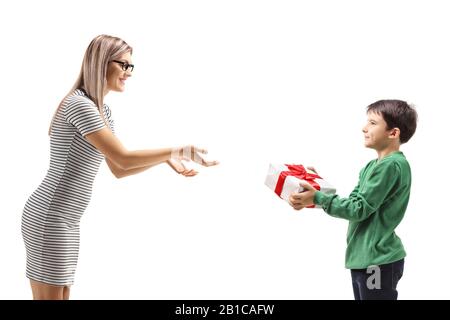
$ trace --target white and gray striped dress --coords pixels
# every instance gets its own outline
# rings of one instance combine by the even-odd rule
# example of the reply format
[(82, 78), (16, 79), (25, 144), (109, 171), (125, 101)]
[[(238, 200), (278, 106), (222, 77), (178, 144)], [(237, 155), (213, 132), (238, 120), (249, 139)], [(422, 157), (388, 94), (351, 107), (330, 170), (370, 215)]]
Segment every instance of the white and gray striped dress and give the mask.
[[(25, 243), (27, 258), (26, 275), (30, 279), (53, 285), (66, 286), (72, 285), (77, 264), (79, 248), (79, 227), (80, 219), (90, 200), (93, 182), (104, 156), (83, 137), (88, 134), (104, 128), (105, 124), (96, 106), (82, 90), (76, 90), (67, 97), (54, 119), (50, 139), (50, 166), (45, 178), (40, 185), (29, 198), (24, 207), (22, 219), (22, 233)], [(114, 125), (109, 107), (104, 104), (104, 114), (112, 130), (114, 130)]]

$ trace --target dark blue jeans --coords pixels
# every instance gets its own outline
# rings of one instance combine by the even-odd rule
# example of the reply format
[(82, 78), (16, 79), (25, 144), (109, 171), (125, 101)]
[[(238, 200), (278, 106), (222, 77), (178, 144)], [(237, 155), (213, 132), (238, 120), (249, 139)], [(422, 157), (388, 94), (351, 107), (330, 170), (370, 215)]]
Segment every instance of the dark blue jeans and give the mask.
[(352, 282), (355, 300), (397, 300), (398, 295), (397, 288), (398, 281), (399, 281), (403, 274), (404, 264), (404, 259), (391, 263), (368, 268), (366, 269), (351, 269)]

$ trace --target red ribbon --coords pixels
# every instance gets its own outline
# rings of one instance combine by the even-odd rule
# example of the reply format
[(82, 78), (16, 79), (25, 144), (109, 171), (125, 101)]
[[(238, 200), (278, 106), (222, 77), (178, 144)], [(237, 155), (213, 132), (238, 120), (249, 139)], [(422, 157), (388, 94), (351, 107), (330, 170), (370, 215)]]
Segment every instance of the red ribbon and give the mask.
[[(276, 194), (281, 197), (282, 190), (287, 176), (294, 176), (309, 183), (313, 187), (317, 190), (320, 190), (320, 185), (314, 180), (318, 178), (323, 179), (319, 175), (312, 173), (308, 173), (306, 169), (305, 169), (303, 165), (286, 165), (289, 171), (282, 171), (279, 176), (275, 190)], [(310, 206), (313, 207), (315, 206)]]

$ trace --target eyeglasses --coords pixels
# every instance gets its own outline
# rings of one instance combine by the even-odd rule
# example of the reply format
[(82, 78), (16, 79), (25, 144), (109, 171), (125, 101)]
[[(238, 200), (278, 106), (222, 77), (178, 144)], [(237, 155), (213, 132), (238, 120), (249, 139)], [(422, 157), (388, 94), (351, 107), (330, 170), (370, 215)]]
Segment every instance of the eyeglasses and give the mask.
[(130, 72), (133, 72), (134, 68), (134, 64), (129, 64), (126, 62), (116, 60), (112, 60), (112, 62), (116, 62), (116, 63), (120, 64), (123, 71), (126, 71), (130, 69)]

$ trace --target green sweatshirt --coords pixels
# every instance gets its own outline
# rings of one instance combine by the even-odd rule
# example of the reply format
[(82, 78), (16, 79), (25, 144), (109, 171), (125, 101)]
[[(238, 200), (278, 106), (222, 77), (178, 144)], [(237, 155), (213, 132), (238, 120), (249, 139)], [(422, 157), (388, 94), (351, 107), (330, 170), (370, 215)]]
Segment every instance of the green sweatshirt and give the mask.
[(323, 193), (319, 191), (315, 192), (314, 203), (320, 205), (326, 213), (332, 216), (349, 220), (349, 224), (347, 233), (346, 268), (353, 269), (363, 269), (373, 265), (379, 265), (397, 261), (405, 257), (406, 253), (400, 239), (395, 233), (395, 229), (399, 224), (404, 216), (410, 195), (411, 179), (411, 173), (409, 165), (402, 152), (398, 151), (390, 154), (379, 161), (376, 159), (369, 162), (360, 172), (358, 184), (347, 198), (341, 198), (336, 195)]

